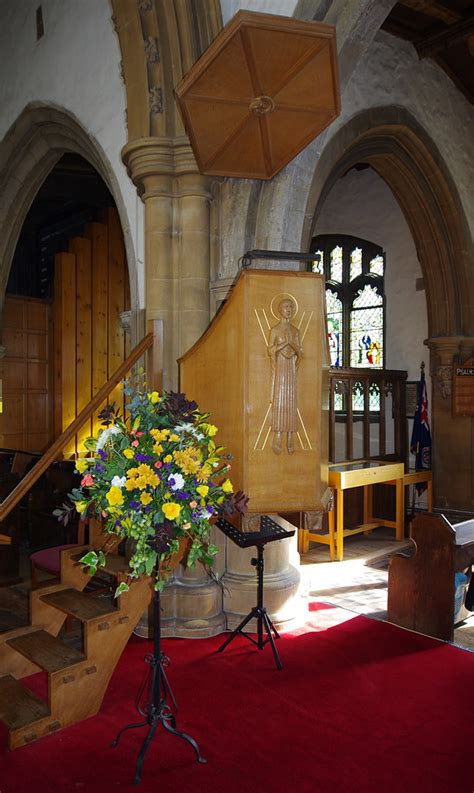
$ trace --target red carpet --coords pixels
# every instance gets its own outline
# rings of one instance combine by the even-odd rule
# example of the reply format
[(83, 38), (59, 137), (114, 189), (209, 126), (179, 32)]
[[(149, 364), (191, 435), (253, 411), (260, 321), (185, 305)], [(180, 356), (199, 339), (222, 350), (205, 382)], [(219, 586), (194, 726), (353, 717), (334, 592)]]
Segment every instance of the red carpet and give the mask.
[[(138, 638), (129, 644), (114, 675), (99, 716), (13, 752), (0, 749), (0, 793), (108, 793), (137, 790), (147, 793), (245, 793), (250, 792), (295, 793), (472, 793), (474, 786), (472, 767), (474, 654), (359, 615), (324, 630), (325, 606), (315, 606), (305, 630), (283, 635), (277, 644), (285, 669), (276, 671), (270, 646), (261, 652), (240, 636), (221, 655), (214, 652), (223, 640), (222, 636), (206, 640), (165, 640), (164, 649), (172, 661), (169, 678), (180, 708), (177, 727), (195, 737), (208, 764), (199, 766), (190, 745), (159, 728), (145, 758), (142, 785), (132, 786), (136, 758), (146, 729), (126, 732), (117, 750), (109, 746), (120, 726), (138, 720), (133, 703), (144, 670), (143, 657), (152, 644)], [(4, 748), (5, 733), (0, 736)]]

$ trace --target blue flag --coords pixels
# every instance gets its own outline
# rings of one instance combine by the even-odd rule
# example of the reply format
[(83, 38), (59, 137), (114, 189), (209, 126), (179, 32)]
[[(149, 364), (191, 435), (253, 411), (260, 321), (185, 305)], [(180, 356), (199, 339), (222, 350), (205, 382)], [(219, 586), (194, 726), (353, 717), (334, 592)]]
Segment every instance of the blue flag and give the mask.
[[(431, 469), (431, 437), (428, 416), (428, 403), (426, 383), (423, 369), (417, 389), (417, 403), (410, 446), (411, 453), (415, 454), (415, 471)], [(421, 494), (427, 487), (426, 483), (420, 483), (416, 485), (418, 494)]]

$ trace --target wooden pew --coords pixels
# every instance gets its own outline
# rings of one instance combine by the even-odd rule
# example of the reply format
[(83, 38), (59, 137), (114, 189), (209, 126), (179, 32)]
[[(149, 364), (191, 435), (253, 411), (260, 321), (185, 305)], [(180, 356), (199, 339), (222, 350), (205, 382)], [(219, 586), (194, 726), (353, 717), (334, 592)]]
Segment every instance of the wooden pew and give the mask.
[(411, 525), (411, 538), (414, 544), (412, 555), (396, 554), (390, 561), (388, 583), (388, 620), (398, 625), (447, 641), (453, 641), (454, 623), (454, 601), (455, 593), (454, 580), (456, 571), (464, 571), (474, 563), (474, 519), (453, 525), (442, 515), (427, 513), (416, 516)]

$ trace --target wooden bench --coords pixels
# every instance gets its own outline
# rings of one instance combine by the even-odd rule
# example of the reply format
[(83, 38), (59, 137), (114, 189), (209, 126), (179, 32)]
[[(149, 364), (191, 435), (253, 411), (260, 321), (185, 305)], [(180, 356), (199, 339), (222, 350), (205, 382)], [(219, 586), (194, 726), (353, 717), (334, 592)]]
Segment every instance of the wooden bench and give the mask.
[(474, 519), (453, 525), (443, 516), (425, 512), (412, 521), (410, 535), (414, 545), (412, 555), (398, 554), (393, 557), (389, 565), (388, 588), (388, 620), (398, 625), (447, 641), (453, 641), (454, 624), (455, 572), (469, 570), (474, 562)]

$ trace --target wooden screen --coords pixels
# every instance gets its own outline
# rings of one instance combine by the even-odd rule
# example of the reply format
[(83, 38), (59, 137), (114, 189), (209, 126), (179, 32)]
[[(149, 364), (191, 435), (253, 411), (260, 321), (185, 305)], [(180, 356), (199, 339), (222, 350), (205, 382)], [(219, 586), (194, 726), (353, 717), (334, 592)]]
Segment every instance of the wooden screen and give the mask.
[(6, 355), (3, 361), (3, 411), (0, 415), (0, 447), (32, 451), (42, 451), (51, 441), (51, 411), (49, 373), (50, 344), (49, 339), (49, 325), (50, 305), (45, 301), (33, 298), (16, 297), (7, 295), (3, 311), (3, 328), (2, 341), (6, 349)]
[[(58, 254), (55, 259), (54, 307), (54, 427), (56, 437), (65, 429), (124, 360), (128, 351), (128, 342), (120, 321), (120, 313), (130, 306), (128, 273), (122, 234), (118, 215), (115, 209), (104, 210), (100, 223), (91, 223), (86, 229), (84, 236), (70, 240), (67, 252)], [(97, 428), (98, 420), (96, 415), (90, 422), (86, 423), (75, 441), (64, 453), (66, 457), (76, 452), (84, 440)], [(121, 390), (119, 386), (111, 395), (110, 402), (121, 401)]]

